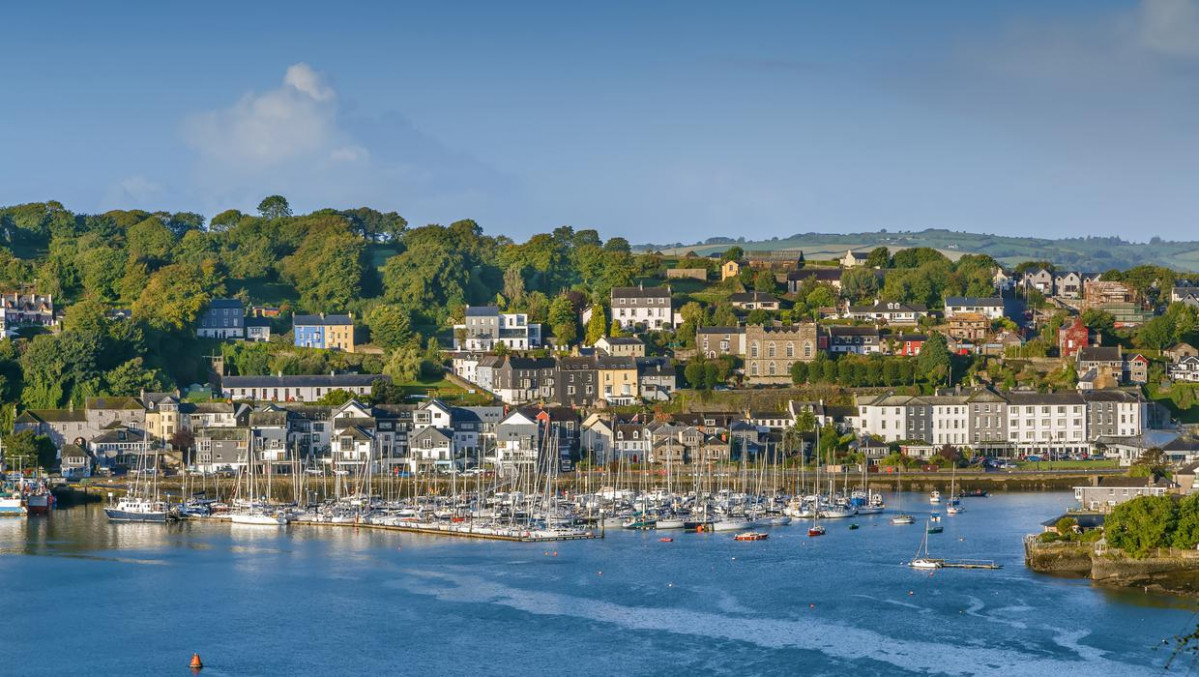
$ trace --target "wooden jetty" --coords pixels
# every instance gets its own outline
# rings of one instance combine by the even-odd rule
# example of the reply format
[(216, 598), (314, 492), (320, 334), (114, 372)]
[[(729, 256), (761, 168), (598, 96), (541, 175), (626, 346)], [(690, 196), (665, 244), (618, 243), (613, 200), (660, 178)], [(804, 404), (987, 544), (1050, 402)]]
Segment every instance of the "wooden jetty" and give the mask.
[(941, 560), (940, 564), (941, 568), (974, 569), (988, 569), (993, 570), (1002, 568), (1002, 565), (990, 560)]

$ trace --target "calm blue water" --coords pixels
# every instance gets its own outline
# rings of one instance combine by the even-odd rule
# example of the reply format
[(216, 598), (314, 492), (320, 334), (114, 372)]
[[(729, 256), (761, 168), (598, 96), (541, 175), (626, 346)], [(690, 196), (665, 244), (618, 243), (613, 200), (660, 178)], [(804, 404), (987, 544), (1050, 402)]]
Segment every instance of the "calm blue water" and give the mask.
[[(48, 518), (0, 522), (0, 577), (4, 582), (0, 675), (184, 675), (193, 650), (206, 660), (204, 675), (476, 674), (481, 675), (665, 674), (962, 675), (1158, 675), (1169, 651), (1156, 645), (1194, 625), (1193, 605), (1167, 598), (1097, 590), (1084, 581), (1038, 576), (1023, 568), (1020, 536), (1071, 504), (1067, 494), (1022, 494), (965, 500), (967, 513), (944, 518), (945, 534), (930, 536), (934, 556), (998, 559), (1004, 570), (918, 573), (898, 565), (918, 548), (921, 526), (893, 527), (883, 517), (857, 518), (863, 528), (849, 532), (846, 522), (830, 522), (828, 536), (809, 540), (800, 525), (775, 530), (766, 542), (735, 543), (729, 535), (672, 534), (674, 543), (658, 543), (659, 533), (609, 533), (606, 540), (545, 545), (465, 541), (343, 529), (293, 528), (283, 532), (225, 525), (109, 525), (98, 508), (62, 510)], [(903, 504), (912, 512), (930, 509), (923, 496), (907, 494)]]

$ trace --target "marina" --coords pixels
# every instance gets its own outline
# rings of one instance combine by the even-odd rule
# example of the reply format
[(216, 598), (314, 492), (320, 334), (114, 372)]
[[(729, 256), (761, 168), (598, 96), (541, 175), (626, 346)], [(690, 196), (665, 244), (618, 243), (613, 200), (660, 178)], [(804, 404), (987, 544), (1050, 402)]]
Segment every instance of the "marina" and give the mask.
[[(0, 575), (24, 581), (8, 595), (11, 605), (70, 606), (75, 624), (126, 635), (155, 631), (165, 617), (223, 619), (161, 634), (137, 652), (92, 652), (87, 661), (95, 674), (170, 674), (197, 652), (203, 656), (204, 674), (390, 674), (399, 655), (412, 672), (523, 675), (552, 671), (608, 672), (616, 647), (644, 638), (640, 651), (621, 654), (624, 673), (659, 674), (662, 664), (697, 672), (792, 673), (797, 664), (812, 672), (867, 675), (970, 674), (1151, 675), (1168, 656), (1151, 648), (1183, 628), (1193, 609), (1168, 598), (1112, 593), (1079, 580), (1043, 577), (1022, 567), (1022, 537), (1048, 515), (1067, 508), (1073, 497), (1062, 493), (994, 496), (951, 520), (933, 545), (933, 556), (949, 561), (992, 560), (1003, 569), (978, 572), (950, 567), (921, 572), (898, 564), (915, 549), (921, 529), (891, 525), (887, 514), (858, 516), (810, 540), (807, 520), (759, 531), (771, 535), (765, 541), (735, 542), (732, 533), (606, 529), (605, 538), (544, 544), (491, 539), (431, 537), (419, 532), (364, 524), (292, 521), (286, 528), (235, 525), (221, 517), (182, 520), (172, 524), (111, 523), (99, 505), (55, 510), (50, 516), (0, 521)], [(9, 659), (36, 676), (68, 673), (78, 657), (60, 650), (58, 640), (26, 623), (8, 630)], [(403, 640), (381, 639), (376, 628), (382, 621), (403, 629)], [(916, 506), (922, 494), (884, 495), (885, 502)], [(261, 645), (287, 641), (287, 652), (262, 652)], [(443, 647), (468, 642), (471, 651), (447, 652)], [(79, 603), (80, 593), (105, 603)], [(529, 643), (543, 647), (530, 658)], [(923, 526), (928, 513), (913, 511)]]

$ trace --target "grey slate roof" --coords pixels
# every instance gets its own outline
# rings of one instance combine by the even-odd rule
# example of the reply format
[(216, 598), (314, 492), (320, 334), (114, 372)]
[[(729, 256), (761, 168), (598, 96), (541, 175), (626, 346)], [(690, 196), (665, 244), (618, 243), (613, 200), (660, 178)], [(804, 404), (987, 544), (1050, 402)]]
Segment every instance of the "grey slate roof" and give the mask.
[(330, 388), (368, 386), (379, 380), (390, 381), (390, 376), (379, 374), (344, 374), (334, 375), (323, 374), (319, 375), (250, 376), (227, 376), (222, 378), (222, 384), (224, 388), (278, 388), (315, 387)]

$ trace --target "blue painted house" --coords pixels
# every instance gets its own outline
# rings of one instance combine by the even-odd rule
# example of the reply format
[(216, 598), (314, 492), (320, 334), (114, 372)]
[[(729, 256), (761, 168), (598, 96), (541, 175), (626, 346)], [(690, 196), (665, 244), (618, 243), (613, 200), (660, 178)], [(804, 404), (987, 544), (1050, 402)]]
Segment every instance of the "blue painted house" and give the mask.
[(296, 315), (293, 319), (293, 328), (294, 346), (301, 347), (339, 350), (352, 353), (355, 349), (353, 319), (353, 315)]

